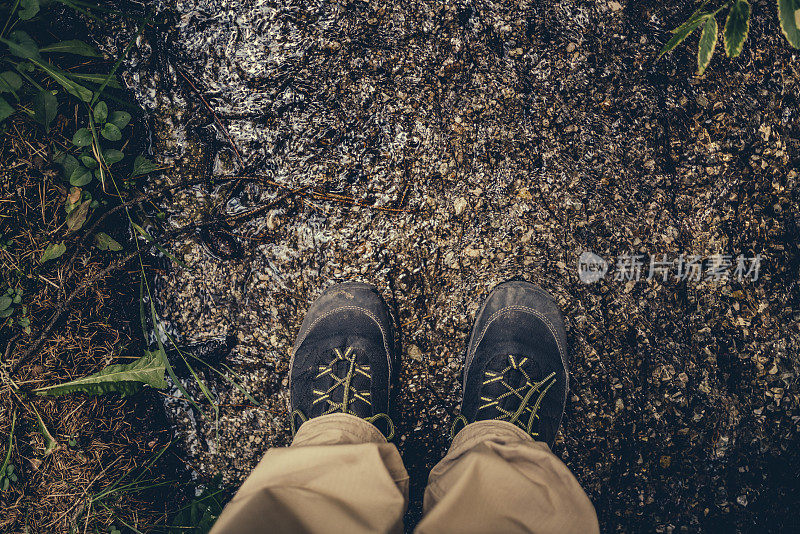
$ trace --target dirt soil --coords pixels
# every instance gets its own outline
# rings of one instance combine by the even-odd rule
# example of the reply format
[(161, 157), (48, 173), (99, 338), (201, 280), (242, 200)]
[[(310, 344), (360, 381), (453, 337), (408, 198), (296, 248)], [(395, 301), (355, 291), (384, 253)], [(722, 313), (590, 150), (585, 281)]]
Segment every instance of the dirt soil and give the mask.
[[(207, 402), (202, 413), (179, 399), (166, 400), (177, 434), (198, 481), (220, 472), (228, 484), (239, 484), (268, 448), (288, 444), (287, 373), (291, 345), (309, 302), (331, 283), (354, 279), (376, 283), (396, 310), (403, 347), (397, 442), (414, 480), (408, 526), (418, 521), (425, 477), (447, 448), (450, 425), (459, 404), (462, 351), (475, 311), (493, 285), (514, 276), (531, 280), (554, 294), (566, 315), (572, 361), (569, 403), (554, 450), (571, 468), (595, 504), (603, 530), (636, 532), (789, 530), (797, 527), (800, 312), (800, 224), (797, 167), (800, 145), (798, 55), (779, 34), (773, 0), (754, 0), (750, 38), (738, 60), (726, 59), (720, 45), (705, 77), (695, 77), (697, 36), (662, 60), (654, 59), (674, 28), (692, 12), (692, 2), (579, 0), (499, 2), (393, 2), (165, 0), (156, 4), (158, 24), (137, 40), (121, 75), (151, 116), (154, 155), (171, 168), (162, 182), (205, 175), (211, 184), (175, 196), (168, 205), (169, 225), (203, 224), (222, 212), (230, 221), (222, 230), (199, 230), (170, 248), (188, 267), (171, 266), (157, 279), (159, 312), (182, 348), (230, 368), (229, 375), (264, 405), (254, 408), (241, 391), (216, 375), (205, 376), (221, 406), (218, 422)], [(615, 280), (614, 260), (623, 254), (662, 255), (762, 255), (758, 280)], [(584, 284), (578, 279), (577, 259), (587, 249), (611, 261), (612, 272), (598, 283)], [(115, 38), (99, 38), (106, 51), (119, 50), (131, 35), (123, 26)], [(238, 184), (212, 185), (210, 175), (258, 176)], [(186, 389), (202, 399), (194, 380), (185, 378)]]
[[(125, 363), (143, 351), (138, 310), (138, 270), (134, 267), (106, 272), (115, 257), (111, 253), (94, 248), (85, 233), (71, 233), (65, 224), (64, 206), (68, 191), (61, 177), (61, 169), (48, 162), (54, 146), (64, 150), (76, 128), (69, 116), (79, 110), (62, 105), (61, 114), (48, 134), (21, 113), (9, 120), (0, 141), (0, 282), (25, 291), (21, 304), (8, 319), (2, 319), (0, 365), (0, 465), (8, 452), (18, 478), (0, 493), (0, 533), (22, 533), (108, 532), (110, 526), (123, 521), (149, 531), (144, 525), (164, 524), (182, 500), (165, 497), (178, 495), (182, 487), (178, 467), (184, 467), (167, 447), (172, 437), (158, 393), (153, 389), (124, 399), (116, 395), (91, 396), (75, 394), (52, 398), (26, 394), (30, 389), (61, 383), (96, 372), (112, 361)], [(39, 349), (24, 357), (57, 309), (81, 283), (92, 281), (87, 291), (79, 292)], [(40, 258), (48, 242), (64, 242), (67, 250), (61, 258), (40, 264)], [(125, 242), (126, 223), (112, 216), (100, 227)], [(104, 491), (112, 492), (109, 498), (93, 500)], [(26, 331), (19, 322), (28, 318), (31, 328)], [(147, 490), (136, 490), (135, 477)], [(45, 442), (45, 431), (54, 442)]]

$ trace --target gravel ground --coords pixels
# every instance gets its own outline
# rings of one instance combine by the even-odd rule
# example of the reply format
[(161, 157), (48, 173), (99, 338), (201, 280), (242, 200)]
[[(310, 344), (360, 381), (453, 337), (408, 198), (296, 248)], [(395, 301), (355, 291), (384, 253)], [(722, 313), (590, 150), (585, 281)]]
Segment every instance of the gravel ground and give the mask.
[[(450, 424), (459, 403), (461, 356), (474, 313), (491, 286), (516, 275), (553, 292), (567, 317), (572, 364), (571, 390), (564, 423), (554, 450), (576, 474), (596, 506), (603, 531), (791, 530), (798, 506), (798, 391), (800, 223), (797, 166), (800, 144), (798, 56), (779, 35), (772, 1), (753, 0), (752, 33), (741, 57), (733, 62), (718, 52), (704, 78), (694, 77), (696, 36), (670, 56), (654, 61), (669, 32), (694, 9), (690, 2), (578, 0), (499, 2), (381, 2), (172, 0), (159, 3), (159, 26), (138, 39), (122, 75), (151, 116), (155, 155), (175, 168), (163, 177), (256, 174), (273, 182), (209, 185), (174, 196), (168, 210), (171, 225), (202, 222), (221, 211), (229, 215), (268, 205), (261, 214), (236, 220), (226, 231), (198, 232), (171, 248), (189, 267), (167, 267), (157, 281), (159, 310), (181, 346), (222, 364), (265, 406), (251, 408), (244, 394), (216, 375), (205, 377), (221, 404), (218, 424), (206, 402), (205, 419), (181, 400), (166, 403), (190, 464), (201, 479), (220, 472), (231, 485), (240, 482), (269, 447), (288, 444), (287, 373), (291, 345), (309, 302), (330, 284), (353, 279), (376, 283), (396, 310), (403, 343), (398, 444), (414, 480), (409, 526), (417, 520), (426, 473), (447, 449)], [(762, 255), (758, 280), (616, 280), (615, 258), (642, 253), (646, 273), (651, 255)], [(611, 272), (600, 282), (584, 285), (578, 278), (577, 259), (587, 249), (611, 261)], [(188, 378), (186, 386), (199, 399), (202, 395)]]

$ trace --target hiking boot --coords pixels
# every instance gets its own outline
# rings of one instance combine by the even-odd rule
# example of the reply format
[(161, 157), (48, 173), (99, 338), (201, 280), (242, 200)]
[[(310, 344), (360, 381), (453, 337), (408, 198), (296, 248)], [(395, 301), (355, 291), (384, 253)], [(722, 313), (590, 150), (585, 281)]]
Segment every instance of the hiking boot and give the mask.
[(391, 384), (396, 373), (394, 337), (390, 312), (376, 287), (364, 283), (348, 282), (331, 287), (315, 300), (306, 314), (293, 349), (289, 373), (290, 403), (292, 411), (291, 424), (293, 435), (302, 423), (310, 419), (333, 413), (347, 413), (376, 424), (389, 440), (394, 436), (394, 426), (389, 414)]
[(461, 414), (455, 421), (452, 434), (467, 424), (481, 420), (506, 420), (522, 429), (537, 441), (542, 441), (552, 446), (563, 416), (568, 388), (568, 370), (569, 362), (563, 318), (554, 299), (546, 292), (527, 282), (513, 281), (500, 284), (493, 289), (476, 316), (465, 355), (464, 390)]

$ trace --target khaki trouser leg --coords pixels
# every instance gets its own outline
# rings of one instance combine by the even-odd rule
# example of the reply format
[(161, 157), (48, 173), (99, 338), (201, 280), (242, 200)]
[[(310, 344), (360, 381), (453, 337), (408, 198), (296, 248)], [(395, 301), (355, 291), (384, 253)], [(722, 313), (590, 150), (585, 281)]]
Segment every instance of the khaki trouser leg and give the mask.
[(431, 472), (424, 498), (425, 514), (417, 529), (416, 533), (499, 533), (522, 532), (545, 533), (587, 533), (600, 532), (594, 507), (570, 471), (550, 450), (546, 444), (534, 441), (523, 431), (510, 423), (499, 421), (480, 421), (467, 426), (457, 434), (447, 455)]
[(408, 502), (408, 476), (398, 452), (373, 425), (357, 417), (345, 414), (332, 414), (310, 420), (301, 426), (290, 447), (270, 449), (226, 507), (212, 530), (212, 534), (241, 534), (297, 532), (318, 533), (355, 533), (402, 532), (402, 521)]

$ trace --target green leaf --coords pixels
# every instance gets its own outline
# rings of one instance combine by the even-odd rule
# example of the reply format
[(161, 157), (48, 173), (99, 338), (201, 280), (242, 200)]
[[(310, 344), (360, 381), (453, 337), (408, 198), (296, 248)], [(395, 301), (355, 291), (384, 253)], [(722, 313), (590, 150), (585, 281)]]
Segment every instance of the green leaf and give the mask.
[(102, 55), (92, 46), (80, 40), (68, 40), (49, 45), (40, 49), (40, 52), (51, 53), (66, 53), (88, 57), (102, 57)]
[(58, 102), (56, 96), (47, 90), (40, 90), (33, 98), (34, 119), (46, 129), (44, 130), (48, 130), (57, 113)]
[(39, 0), (20, 0), (20, 8), (17, 13), (18, 17), (22, 20), (28, 20), (34, 17), (38, 13), (40, 9)]
[(55, 396), (79, 392), (95, 395), (113, 392), (119, 393), (124, 396), (134, 393), (144, 385), (163, 390), (167, 386), (164, 377), (166, 366), (166, 354), (160, 349), (152, 352), (148, 351), (141, 357), (129, 364), (113, 364), (106, 367), (102, 370), (89, 376), (60, 384), (37, 389), (33, 392), (39, 395)]
[(6, 309), (1, 311), (0, 312), (0, 318), (6, 318), (12, 315), (14, 311), (14, 307), (10, 307)]
[(726, 22), (723, 35), (726, 54), (731, 58), (735, 58), (739, 56), (741, 52), (749, 31), (749, 20), (751, 11), (750, 4), (745, 0), (736, 0), (730, 9)]
[(134, 162), (133, 171), (131, 176), (133, 177), (149, 173), (159, 169), (160, 167), (141, 155), (140, 155), (135, 158)]
[(83, 164), (89, 169), (93, 169), (97, 167), (98, 167), (98, 163), (94, 157), (89, 155), (82, 155), (80, 159)]
[(715, 50), (718, 39), (718, 26), (715, 17), (711, 16), (703, 27), (699, 43), (698, 54), (698, 72), (701, 76), (708, 66)]
[(7, 101), (0, 96), (0, 122), (4, 120), (14, 114), (15, 110), (11, 105), (9, 105)]
[(112, 123), (109, 122), (104, 125), (100, 132), (101, 135), (106, 139), (110, 141), (118, 141), (122, 139), (122, 135), (120, 129)]
[(122, 246), (118, 242), (108, 235), (102, 232), (95, 235), (95, 243), (98, 249), (103, 250), (107, 250), (115, 252), (122, 250)]
[(120, 161), (124, 158), (124, 153), (118, 150), (114, 149), (107, 149), (103, 151), (103, 157), (106, 164), (110, 166)]
[(70, 80), (65, 73), (35, 58), (31, 58), (30, 61), (47, 73), (52, 79), (61, 85), (69, 93), (83, 101), (88, 102), (92, 99), (93, 93), (84, 87)]
[(95, 122), (101, 124), (105, 122), (108, 116), (108, 107), (104, 101), (101, 101), (95, 106), (93, 114)]
[(81, 128), (77, 130), (73, 136), (72, 141), (76, 146), (84, 147), (92, 145), (92, 138), (91, 134), (87, 128)]
[(45, 443), (45, 450), (44, 455), (46, 456), (61, 447), (46, 427), (42, 418), (34, 406), (30, 405), (34, 412), (37, 418), (37, 424), (39, 432), (43, 436)]
[(88, 215), (90, 201), (87, 200), (83, 202), (71, 212), (67, 217), (66, 223), (70, 231), (77, 231), (84, 225)]
[(46, 248), (40, 258), (40, 263), (44, 263), (50, 260), (56, 259), (62, 255), (66, 250), (66, 246), (62, 243), (50, 243)]
[(691, 19), (676, 29), (674, 34), (661, 51), (659, 57), (671, 51), (675, 48), (682, 42), (711, 15), (708, 13), (702, 13)]
[(13, 300), (11, 297), (7, 296), (4, 296), (0, 297), (0, 311), (5, 310), (12, 304)]
[(70, 178), (70, 185), (77, 187), (83, 187), (89, 183), (90, 183), (92, 179), (92, 175), (90, 170), (82, 166), (78, 166), (73, 172)]
[(781, 29), (785, 37), (793, 47), (800, 48), (800, 2), (797, 0), (778, 0), (778, 12)]
[(5, 92), (14, 92), (19, 90), (22, 86), (22, 80), (19, 75), (12, 71), (6, 71), (0, 74), (0, 93)]
[[(104, 83), (108, 75), (104, 75), (81, 73), (66, 72), (65, 74), (73, 79), (94, 83), (99, 85)], [(107, 85), (112, 88), (121, 89), (122, 87), (120, 83), (116, 79), (116, 77), (112, 77)]]
[(72, 175), (76, 169), (81, 165), (76, 158), (70, 154), (65, 154), (63, 162), (61, 164), (64, 171), (64, 175), (67, 180), (71, 179)]
[(110, 117), (109, 122), (113, 124), (120, 130), (124, 129), (129, 123), (131, 119), (130, 113), (123, 111), (114, 111)]
[(13, 55), (26, 59), (32, 59), (39, 58), (39, 51), (38, 47), (31, 37), (24, 31), (19, 30), (12, 32), (9, 36), (10, 39), (4, 39), (0, 38), (0, 41), (7, 45)]

